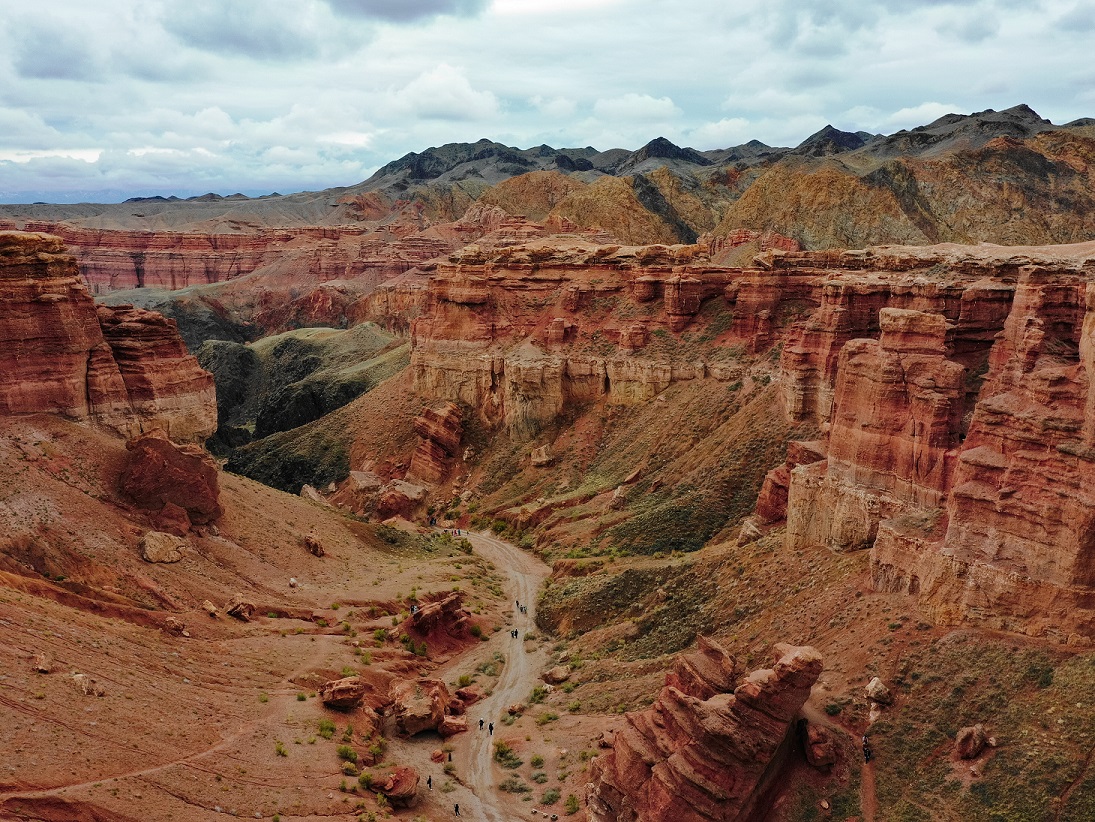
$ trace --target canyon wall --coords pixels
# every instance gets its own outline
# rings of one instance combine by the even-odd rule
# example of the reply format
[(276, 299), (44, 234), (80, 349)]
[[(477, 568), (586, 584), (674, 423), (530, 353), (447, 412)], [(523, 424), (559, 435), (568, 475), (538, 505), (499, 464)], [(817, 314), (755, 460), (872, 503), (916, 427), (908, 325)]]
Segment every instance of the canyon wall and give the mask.
[[(781, 385), (789, 417), (818, 425), (824, 440), (790, 448), (788, 463), (769, 473), (756, 515), (762, 523), (786, 516), (788, 548), (820, 543), (834, 550), (870, 549), (873, 583), (880, 589), (916, 594), (927, 614), (944, 623), (970, 621), (990, 627), (1077, 641), (1095, 638), (1095, 544), (1088, 535), (1095, 523), (1095, 405), (1091, 391), (1095, 299), (1088, 293), (1095, 268), (1095, 243), (1072, 246), (1022, 248), (942, 246), (919, 249), (881, 249), (830, 259), (831, 273), (820, 286), (818, 306), (790, 327), (781, 358)], [(776, 267), (792, 265), (796, 254), (777, 258)], [(817, 254), (798, 257), (816, 264)]]
[(772, 248), (744, 268), (717, 265), (710, 246), (617, 246), (555, 236), (504, 248), (468, 247), (436, 265), (428, 283), (414, 291), (420, 313), (412, 328), (415, 389), (426, 398), (462, 403), (521, 442), (584, 404), (628, 405), (648, 402), (678, 380), (727, 382), (755, 377), (778, 357), (778, 385), (789, 420), (820, 437), (789, 447), (787, 463), (771, 471), (757, 505), (758, 524), (786, 521), (788, 546), (825, 545), (834, 550), (871, 549), (875, 585), (918, 595), (926, 613), (943, 622), (971, 621), (1013, 631), (1095, 638), (1095, 540), (1088, 538), (1095, 512), (1095, 389), (1089, 388), (1095, 323), (1088, 284), (1095, 272), (1095, 244), (1038, 248), (979, 246), (882, 247), (855, 251), (803, 252)]
[(158, 427), (178, 441), (202, 441), (216, 429), (216, 404), (212, 376), (187, 354), (172, 320), (131, 306), (97, 308), (80, 278), (76, 261), (58, 237), (33, 233), (0, 232), (0, 414), (58, 413), (71, 418), (92, 420), (128, 436)]
[(66, 223), (35, 220), (0, 221), (0, 229), (47, 233), (60, 237), (75, 256), (84, 280), (94, 295), (136, 288), (176, 289), (230, 281), (271, 265), (283, 269), (288, 261), (301, 281), (316, 283), (346, 279), (367, 279), (378, 284), (450, 249), (453, 243), (436, 236), (404, 236), (362, 227), (303, 227), (269, 228), (240, 224), (235, 232), (156, 231), (91, 228)]

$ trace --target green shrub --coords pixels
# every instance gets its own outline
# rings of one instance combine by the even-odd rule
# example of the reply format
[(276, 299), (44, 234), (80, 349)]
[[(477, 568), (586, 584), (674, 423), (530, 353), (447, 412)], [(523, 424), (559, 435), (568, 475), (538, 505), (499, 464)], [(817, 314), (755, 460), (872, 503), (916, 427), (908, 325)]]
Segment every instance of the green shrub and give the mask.
[(457, 681), (458, 687), (464, 688), (468, 686), (472, 683), (472, 679), (470, 675), (464, 674), (459, 677)]
[(358, 782), (361, 788), (368, 790), (371, 786), (373, 778), (373, 774), (369, 770), (364, 770), (358, 777)]
[(543, 702), (548, 692), (545, 686), (541, 685), (537, 685), (533, 689), (528, 700), (531, 703), (535, 704)]
[(567, 815), (571, 815), (575, 813), (579, 810), (579, 801), (577, 796), (571, 793), (566, 799), (564, 805), (564, 810)]
[(275, 752), (277, 756), (282, 757), (288, 757), (287, 751), (284, 745), (281, 741), (275, 741)]
[(544, 791), (541, 798), (541, 803), (544, 805), (551, 805), (558, 801), (561, 795), (559, 789), (555, 788), (549, 788)]
[(358, 759), (358, 756), (355, 750), (349, 745), (339, 745), (336, 752), (339, 758), (351, 763), (357, 763)]
[(323, 738), (329, 740), (333, 737), (336, 729), (335, 725), (331, 720), (324, 718), (319, 721), (318, 726), (319, 735)]
[(502, 767), (510, 769), (515, 769), (521, 766), (523, 762), (507, 743), (501, 740), (494, 742), (494, 752), (493, 757), (495, 761), (502, 765)]
[(530, 758), (530, 765), (535, 768), (541, 768), (544, 764), (544, 759), (542, 755), (536, 754)]

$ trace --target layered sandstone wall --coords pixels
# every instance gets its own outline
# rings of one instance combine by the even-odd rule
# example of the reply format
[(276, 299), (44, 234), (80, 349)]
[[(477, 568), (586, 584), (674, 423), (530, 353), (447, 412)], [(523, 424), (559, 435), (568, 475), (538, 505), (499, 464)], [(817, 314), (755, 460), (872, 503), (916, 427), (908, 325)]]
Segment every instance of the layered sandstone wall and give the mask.
[(216, 403), (212, 376), (187, 355), (174, 322), (154, 313), (128, 307), (97, 308), (80, 278), (76, 262), (59, 238), (36, 233), (0, 232), (0, 414), (52, 412), (76, 419), (90, 419), (130, 436), (157, 427), (179, 441), (204, 440), (216, 429)]
[(647, 710), (626, 714), (626, 726), (616, 733), (612, 749), (592, 761), (587, 800), (591, 822), (631, 822), (672, 819), (681, 822), (724, 822), (748, 818), (756, 802), (754, 793), (821, 672), (823, 660), (814, 648), (777, 645), (773, 668), (755, 671), (739, 679), (732, 658), (719, 645), (701, 638), (697, 652), (678, 657), (656, 702)]
[[(862, 280), (845, 272), (823, 286), (820, 306), (792, 330), (781, 363), (787, 411), (793, 418), (813, 420), (825, 432), (821, 455), (771, 472), (757, 510), (760, 521), (777, 521), (785, 494), (788, 545), (819, 544), (838, 550), (869, 548), (876, 587), (918, 595), (925, 610), (943, 622), (967, 621), (1039, 635), (1095, 639), (1095, 542), (1086, 536), (1095, 524), (1095, 403), (1091, 399), (1095, 299), (1088, 294), (1095, 267), (1095, 244), (1047, 249), (960, 248), (874, 251), (874, 272)], [(904, 283), (877, 270), (882, 264), (907, 275)], [(893, 282), (888, 291), (877, 287), (886, 278)]]
[(437, 236), (394, 236), (390, 232), (361, 227), (307, 227), (267, 228), (241, 224), (235, 232), (134, 231), (90, 228), (64, 223), (28, 220), (16, 222), (0, 220), (0, 228), (58, 235), (76, 257), (81, 276), (94, 294), (138, 288), (176, 289), (230, 281), (267, 267), (284, 267), (289, 260), (296, 276), (312, 284), (345, 279), (370, 279), (375, 283), (386, 281), (454, 248), (456, 239)]

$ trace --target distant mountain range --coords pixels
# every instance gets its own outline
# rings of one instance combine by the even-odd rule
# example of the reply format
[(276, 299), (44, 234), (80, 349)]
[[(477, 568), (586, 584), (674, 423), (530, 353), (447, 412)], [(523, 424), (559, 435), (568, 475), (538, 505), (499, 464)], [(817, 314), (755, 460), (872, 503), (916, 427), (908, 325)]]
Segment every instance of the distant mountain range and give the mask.
[(579, 226), (601, 228), (624, 242), (691, 242), (704, 233), (722, 234), (737, 228), (769, 229), (793, 237), (809, 248), (844, 247), (883, 243), (921, 244), (939, 242), (1064, 243), (1095, 239), (1095, 120), (1086, 118), (1055, 126), (1024, 104), (1004, 110), (946, 115), (929, 124), (889, 135), (841, 131), (830, 124), (794, 147), (771, 147), (756, 140), (726, 149), (699, 151), (656, 138), (637, 150), (537, 147), (520, 149), (484, 139), (472, 144), (454, 143), (410, 153), (383, 166), (367, 180), (341, 189), (254, 198), (210, 194), (193, 198), (137, 198), (118, 205), (0, 205), (0, 217), (62, 220), (97, 227), (238, 232), (264, 226), (384, 224), (414, 216), (420, 226), (457, 220), (472, 203), (481, 202), (538, 220), (554, 214)]

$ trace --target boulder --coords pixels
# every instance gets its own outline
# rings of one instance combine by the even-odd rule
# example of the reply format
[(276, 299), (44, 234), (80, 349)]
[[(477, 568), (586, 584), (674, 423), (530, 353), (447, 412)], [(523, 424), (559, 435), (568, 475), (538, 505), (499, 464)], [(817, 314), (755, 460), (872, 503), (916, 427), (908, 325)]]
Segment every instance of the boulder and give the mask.
[(318, 691), (318, 696), (325, 706), (339, 710), (351, 710), (360, 706), (370, 687), (360, 676), (351, 676), (325, 682)]
[(531, 465), (534, 467), (547, 467), (553, 464), (555, 459), (552, 453), (549, 445), (544, 445), (534, 449), (531, 453), (530, 458)]
[(420, 777), (418, 773), (414, 768), (407, 766), (399, 766), (380, 784), (373, 783), (377, 790), (384, 795), (394, 807), (405, 807), (413, 804), (417, 796)]
[(455, 696), (466, 705), (471, 705), (483, 699), (485, 695), (481, 686), (477, 684), (473, 684), (468, 686), (460, 688), (455, 691)]
[(144, 508), (161, 511), (169, 502), (184, 510), (192, 523), (207, 523), (220, 517), (218, 469), (212, 457), (200, 447), (193, 445), (179, 445), (171, 441), (162, 431), (157, 430), (126, 442), (128, 456), (121, 475), (121, 487), (128, 496)]
[(891, 692), (878, 677), (873, 677), (866, 687), (866, 696), (869, 701), (885, 706), (893, 703), (893, 697)]
[(40, 652), (35, 656), (34, 669), (37, 673), (44, 674), (49, 674), (51, 671), (53, 663), (51, 656), (46, 652)]
[(142, 558), (146, 561), (152, 563), (175, 563), (182, 559), (184, 550), (187, 544), (184, 540), (171, 534), (154, 531), (150, 531), (143, 536), (139, 544)]
[(468, 730), (467, 717), (462, 716), (445, 715), (437, 727), (437, 732), (443, 737), (449, 737)]
[(597, 740), (597, 744), (598, 748), (607, 749), (611, 749), (615, 743), (616, 735), (614, 731), (606, 730), (601, 732)]
[(153, 524), (158, 531), (165, 532), (180, 537), (186, 536), (191, 530), (191, 522), (186, 510), (172, 502), (167, 502), (160, 511), (152, 517)]
[(570, 677), (571, 672), (569, 666), (562, 665), (558, 665), (542, 673), (540, 678), (546, 683), (553, 684), (560, 684), (567, 681)]
[(512, 716), (518, 716), (523, 714), (526, 708), (525, 704), (519, 703), (514, 703), (507, 707), (506, 712)]
[(255, 604), (244, 598), (244, 595), (236, 593), (225, 606), (225, 611), (228, 615), (245, 622), (250, 620), (255, 610)]
[(804, 741), (805, 753), (808, 763), (816, 768), (828, 768), (836, 762), (836, 746), (831, 734), (827, 729), (819, 725), (811, 723), (807, 727)]
[(184, 623), (174, 617), (167, 617), (164, 621), (163, 630), (175, 636), (189, 637), (190, 635)]
[(437, 730), (445, 717), (451, 697), (443, 681), (432, 679), (402, 680), (397, 679), (390, 684), (389, 693), (391, 704), (389, 712), (394, 718), (399, 732), (405, 736), (412, 736), (427, 730)]
[(105, 695), (104, 687), (95, 680), (82, 673), (74, 673), (72, 677), (77, 690), (84, 696), (94, 696), (101, 697)]
[(443, 763), (446, 759), (446, 754), (444, 750), (439, 748), (440, 749), (435, 749), (431, 752), (430, 757), (431, 761), (435, 763)]
[(219, 615), (219, 610), (210, 600), (203, 600), (202, 607), (211, 618), (217, 618)]
[(325, 556), (325, 551), (323, 545), (315, 534), (309, 534), (304, 539), (304, 544), (306, 548), (313, 556), (320, 557)]
[(979, 723), (973, 726), (964, 727), (957, 732), (955, 744), (955, 752), (959, 759), (973, 759), (979, 756), (988, 743), (988, 737), (982, 724)]

